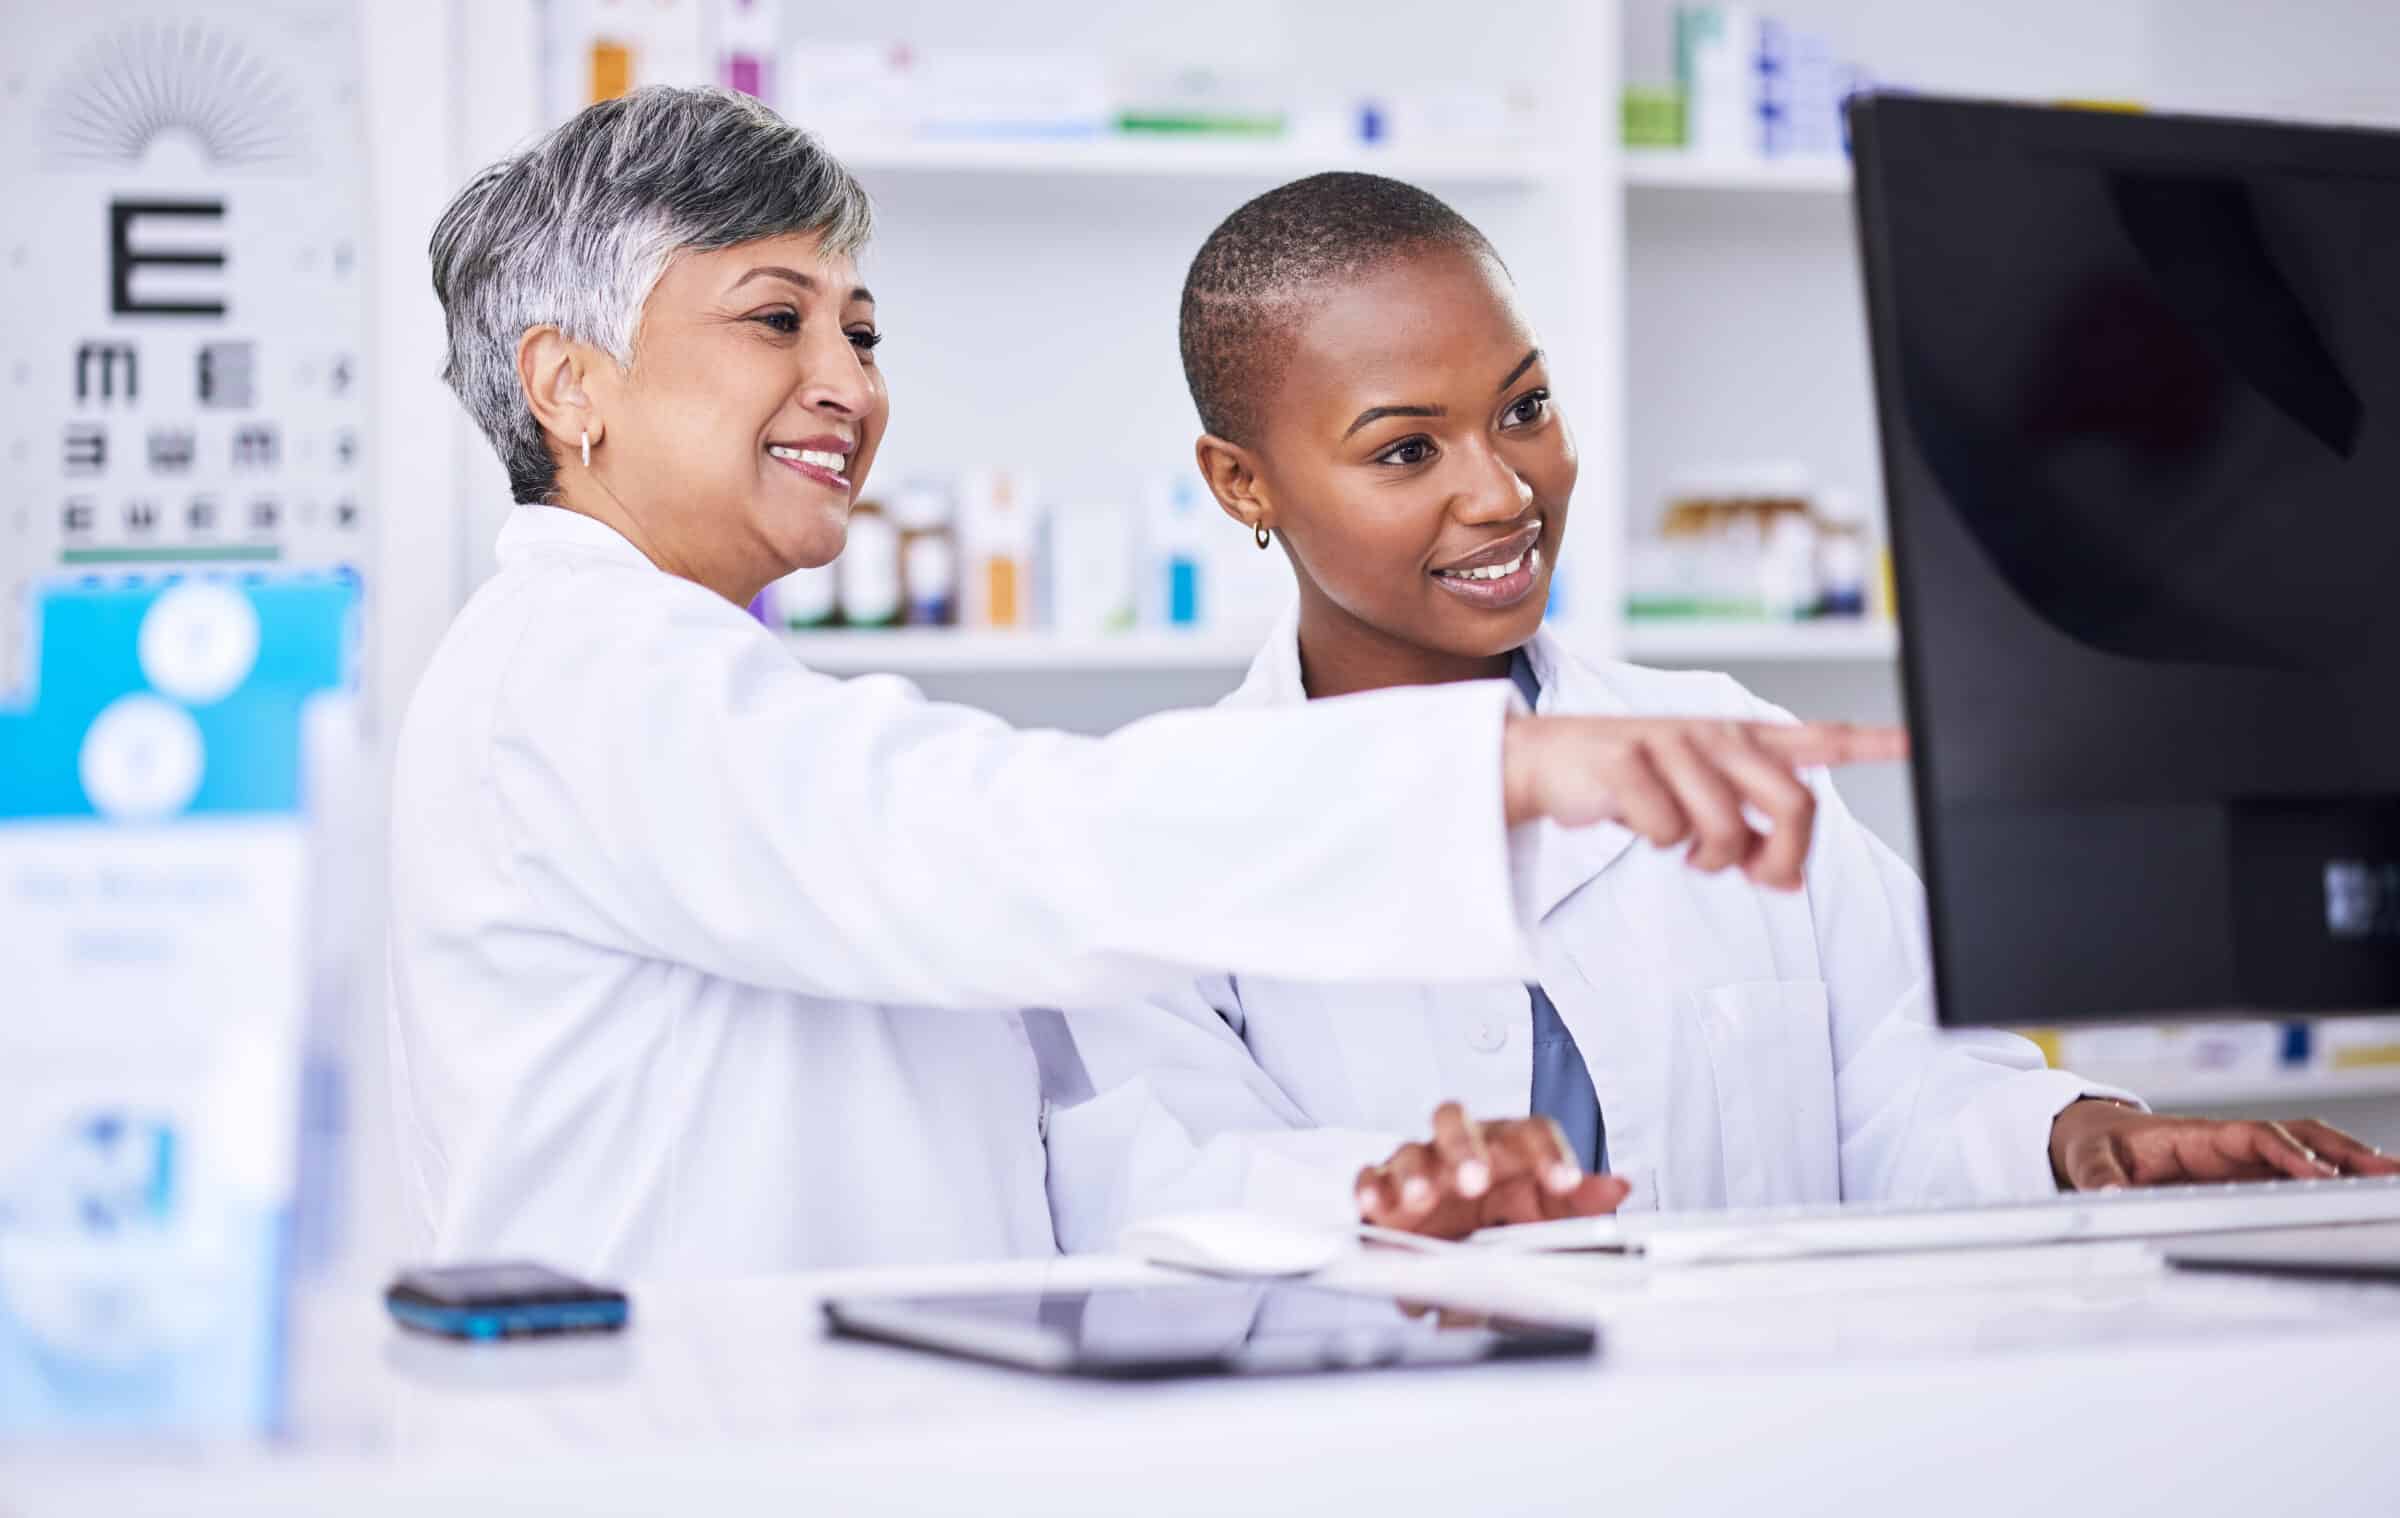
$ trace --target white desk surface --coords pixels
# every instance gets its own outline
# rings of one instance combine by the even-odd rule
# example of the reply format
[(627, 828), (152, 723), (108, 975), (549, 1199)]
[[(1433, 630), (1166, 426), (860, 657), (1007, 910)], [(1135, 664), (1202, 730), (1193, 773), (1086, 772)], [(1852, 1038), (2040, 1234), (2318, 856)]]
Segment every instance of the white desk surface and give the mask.
[[(451, 1345), (392, 1330), (371, 1290), (325, 1296), (303, 1317), (298, 1430), (287, 1448), (261, 1454), (92, 1450), (74, 1459), (0, 1450), (0, 1514), (387, 1514), (442, 1518), (471, 1513), (1307, 1513), (1325, 1518), (1417, 1513), (1968, 1514), (2036, 1511), (2335, 1515), (2400, 1513), (2400, 1288), (2126, 1271), (2119, 1246), (2096, 1245), (2042, 1279), (1968, 1259), (1869, 1262), (1862, 1268), (1739, 1266), (1654, 1281), (1614, 1260), (1512, 1278), (1508, 1293), (1597, 1311), (1606, 1341), (1598, 1359), (1456, 1370), (1127, 1385), (1052, 1379), (822, 1336), (816, 1302), (827, 1291), (1170, 1280), (1122, 1261), (1080, 1260), (635, 1289), (635, 1325), (618, 1337), (482, 1346)], [(1377, 1255), (1341, 1267), (1355, 1282), (1435, 1272), (1469, 1295), (1489, 1295), (1494, 1264)]]

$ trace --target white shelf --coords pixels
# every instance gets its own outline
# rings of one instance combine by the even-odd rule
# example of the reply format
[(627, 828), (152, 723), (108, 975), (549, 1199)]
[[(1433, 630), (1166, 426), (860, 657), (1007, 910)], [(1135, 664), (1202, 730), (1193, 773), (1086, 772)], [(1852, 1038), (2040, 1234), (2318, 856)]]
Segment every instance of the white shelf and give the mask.
[(2291, 1103), (2290, 1116), (2307, 1116), (2306, 1103), (2332, 1100), (2400, 1098), (2400, 1066), (2366, 1066), (2337, 1070), (2299, 1070), (2252, 1073), (2227, 1073), (2200, 1071), (2144, 1071), (2140, 1069), (2075, 1066), (2077, 1075), (2132, 1091), (2162, 1113), (2184, 1108), (2244, 1107)]
[(1554, 175), (1557, 165), (1539, 149), (1450, 152), (1332, 146), (1321, 151), (1270, 138), (1194, 138), (1127, 135), (1085, 138), (968, 140), (907, 140), (829, 145), (847, 167), (866, 179), (895, 174), (997, 174), (1187, 178), (1200, 177), (1282, 180), (1328, 170), (1359, 170), (1413, 181), (1459, 184), (1532, 185)]
[[(786, 633), (786, 644), (805, 665), (830, 673), (896, 672), (1230, 670), (1245, 669), (1258, 651), (1260, 636), (1150, 630), (1097, 636), (908, 627)], [(1838, 624), (1671, 621), (1629, 624), (1624, 631), (1621, 656), (1632, 661), (1676, 665), (1888, 660), (1896, 653), (1896, 632), (1886, 623)]]
[(830, 674), (1045, 671), (1242, 670), (1258, 651), (1260, 637), (1154, 631), (1079, 636), (1039, 632), (1012, 632), (927, 628), (796, 631), (785, 635), (786, 644), (804, 665)]
[(1624, 154), (1622, 176), (1628, 188), (1847, 195), (1853, 182), (1847, 159), (1813, 157), (1785, 159), (1703, 157), (1679, 150), (1629, 150)]
[(1794, 622), (1685, 620), (1663, 619), (1629, 621), (1624, 629), (1622, 654), (1628, 661), (1667, 664), (1736, 664), (1846, 661), (1859, 662), (1889, 661), (1897, 656), (1898, 636), (1894, 624), (1878, 620)]

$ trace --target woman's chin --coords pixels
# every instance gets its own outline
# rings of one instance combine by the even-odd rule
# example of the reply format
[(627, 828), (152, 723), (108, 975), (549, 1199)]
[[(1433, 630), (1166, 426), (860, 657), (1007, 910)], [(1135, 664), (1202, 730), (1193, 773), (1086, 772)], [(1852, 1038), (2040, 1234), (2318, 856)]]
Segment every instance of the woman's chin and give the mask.
[(1532, 639), (1541, 624), (1548, 599), (1547, 583), (1540, 585), (1516, 604), (1503, 609), (1469, 611), (1466, 617), (1454, 620), (1446, 643), (1451, 653), (1470, 658), (1489, 658), (1512, 652)]
[(808, 519), (795, 520), (788, 514), (771, 523), (768, 538), (776, 549), (779, 559), (793, 570), (816, 568), (832, 563), (841, 553), (846, 545), (849, 504), (845, 501), (820, 513), (811, 513)]

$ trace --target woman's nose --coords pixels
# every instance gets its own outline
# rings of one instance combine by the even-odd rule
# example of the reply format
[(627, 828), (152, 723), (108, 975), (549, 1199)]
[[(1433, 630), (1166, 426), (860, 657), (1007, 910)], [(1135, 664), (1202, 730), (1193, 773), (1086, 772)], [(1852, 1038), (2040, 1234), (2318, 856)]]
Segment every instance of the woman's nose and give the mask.
[(874, 407), (875, 385), (862, 357), (846, 334), (837, 333), (833, 342), (813, 346), (808, 352), (798, 397), (807, 409), (855, 417), (864, 415)]
[(1477, 459), (1474, 476), (1454, 501), (1453, 510), (1462, 521), (1474, 524), (1503, 524), (1513, 522), (1529, 511), (1533, 503), (1533, 493), (1529, 484), (1495, 452), (1485, 452)]

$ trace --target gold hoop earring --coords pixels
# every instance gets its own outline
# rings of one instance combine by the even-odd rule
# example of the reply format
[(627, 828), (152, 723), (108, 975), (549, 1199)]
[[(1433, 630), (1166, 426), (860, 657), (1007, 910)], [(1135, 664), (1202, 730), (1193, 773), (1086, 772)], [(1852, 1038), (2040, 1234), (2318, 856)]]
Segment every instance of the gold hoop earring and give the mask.
[(1263, 551), (1269, 549), (1271, 545), (1271, 532), (1261, 523), (1255, 526), (1254, 530), (1257, 547)]
[(591, 442), (588, 430), (584, 430), (581, 435), (581, 459), (583, 468), (589, 470), (591, 459)]

